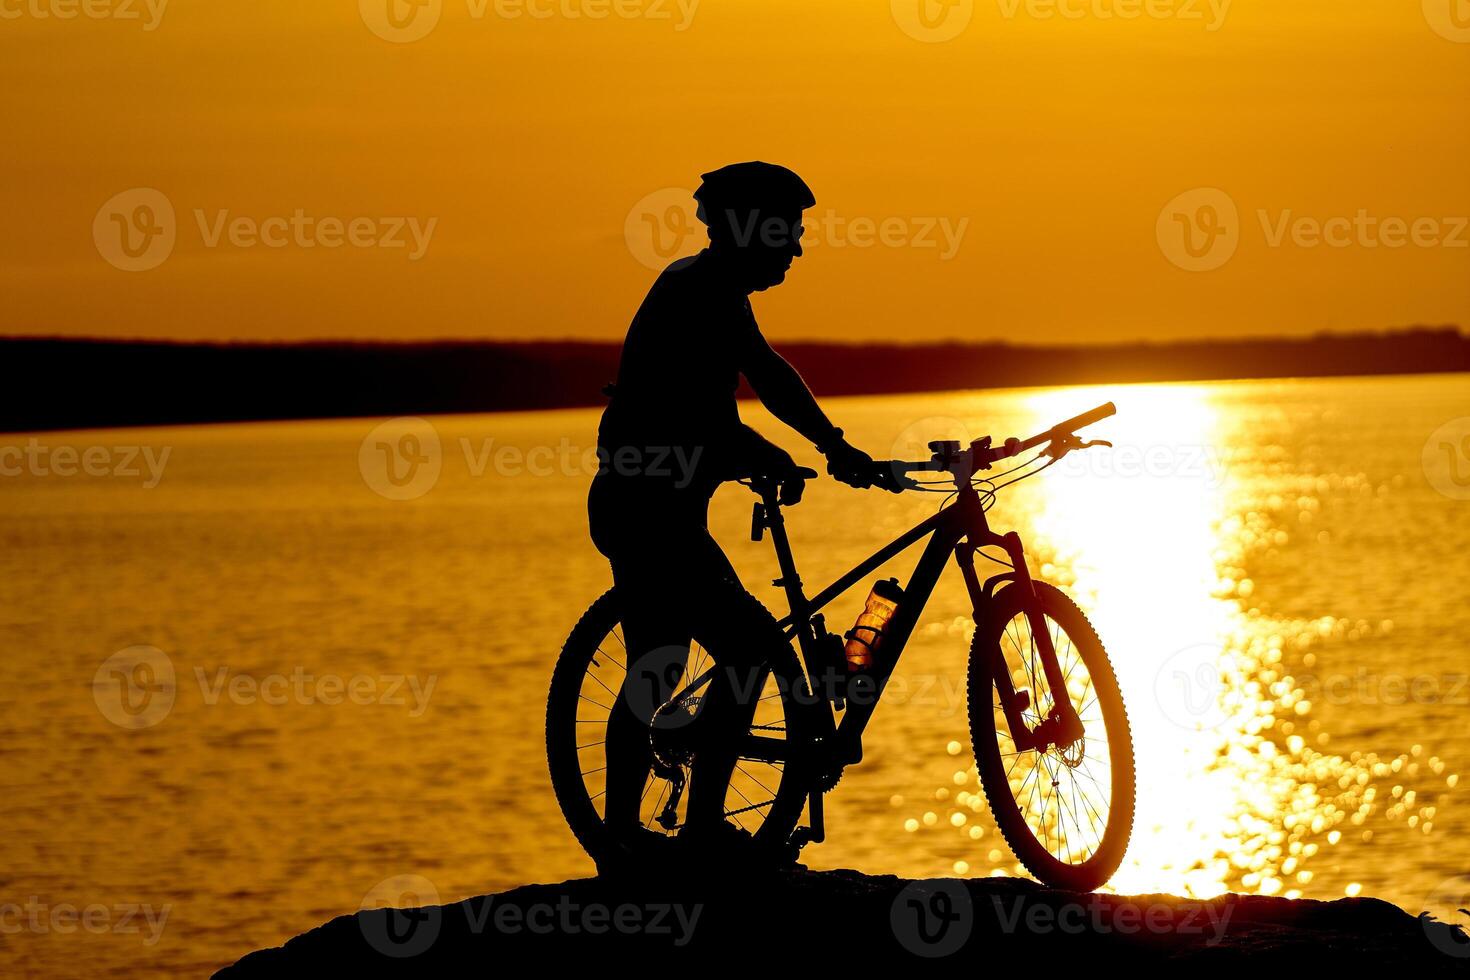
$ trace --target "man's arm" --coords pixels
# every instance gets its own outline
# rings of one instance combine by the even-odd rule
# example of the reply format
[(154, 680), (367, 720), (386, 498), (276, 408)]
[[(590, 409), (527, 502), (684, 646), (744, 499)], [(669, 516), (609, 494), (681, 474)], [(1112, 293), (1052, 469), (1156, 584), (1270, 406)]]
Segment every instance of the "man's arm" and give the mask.
[(756, 329), (746, 351), (742, 372), (764, 405), (780, 420), (811, 441), (828, 460), (828, 472), (835, 478), (854, 487), (865, 488), (875, 484), (896, 492), (901, 488), (887, 473), (875, 473), (872, 457), (846, 442), (842, 430), (832, 425), (798, 371), (767, 343)]
[(797, 431), (824, 453), (842, 440), (842, 432), (830, 422), (797, 370), (758, 334), (749, 348), (742, 372), (764, 405), (781, 421)]

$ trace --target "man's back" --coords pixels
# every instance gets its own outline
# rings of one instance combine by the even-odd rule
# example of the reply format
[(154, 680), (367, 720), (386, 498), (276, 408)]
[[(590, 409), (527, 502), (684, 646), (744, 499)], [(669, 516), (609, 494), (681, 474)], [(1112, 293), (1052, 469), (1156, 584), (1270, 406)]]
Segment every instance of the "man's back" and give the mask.
[(698, 450), (708, 469), (727, 453), (741, 426), (735, 399), (745, 355), (760, 336), (745, 294), (717, 270), (705, 253), (674, 263), (661, 274), (632, 321), (624, 346), (614, 392), (599, 429), (599, 447), (608, 461), (620, 450), (641, 457), (683, 449), (685, 460)]

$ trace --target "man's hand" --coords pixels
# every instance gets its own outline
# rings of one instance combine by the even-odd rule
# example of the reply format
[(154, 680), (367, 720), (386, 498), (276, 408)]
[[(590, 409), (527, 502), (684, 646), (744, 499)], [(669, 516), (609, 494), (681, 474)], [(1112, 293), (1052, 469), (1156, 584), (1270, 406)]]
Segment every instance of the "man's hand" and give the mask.
[(901, 492), (903, 487), (896, 475), (875, 462), (870, 455), (842, 440), (826, 451), (828, 474), (841, 482), (857, 488), (864, 489), (874, 486), (896, 493)]
[(782, 506), (791, 506), (800, 502), (803, 496), (805, 487), (805, 479), (793, 471), (790, 475), (783, 478), (780, 485), (779, 502)]
[(805, 489), (805, 479), (800, 468), (792, 457), (787, 452), (767, 442), (760, 471), (779, 480), (779, 503), (783, 506), (791, 506), (801, 502)]
[(757, 474), (776, 478), (780, 484), (779, 502), (784, 506), (794, 505), (802, 499), (805, 487), (805, 479), (799, 474), (800, 468), (788, 452), (766, 439), (749, 426), (742, 426), (743, 443), (741, 471), (743, 475)]

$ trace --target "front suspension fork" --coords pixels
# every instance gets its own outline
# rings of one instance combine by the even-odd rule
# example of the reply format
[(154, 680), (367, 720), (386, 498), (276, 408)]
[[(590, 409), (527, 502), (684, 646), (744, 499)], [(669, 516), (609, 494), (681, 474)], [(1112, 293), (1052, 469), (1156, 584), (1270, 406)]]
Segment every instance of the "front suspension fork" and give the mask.
[(985, 629), (995, 589), (1004, 582), (1011, 582), (1010, 588), (1024, 589), (1028, 600), (1024, 606), (1031, 634), (1053, 702), (1052, 711), (1034, 727), (1024, 722), (1023, 713), (1033, 706), (1034, 693), (1015, 689), (1003, 652), (997, 647), (991, 672), (1008, 726), (1018, 749), (1044, 751), (1051, 745), (1068, 746), (1082, 736), (1083, 728), (1069, 694), (1056, 652), (1054, 642), (1025, 560), (1024, 551), (1018, 534), (1010, 531), (996, 541), (1007, 551), (1012, 571), (989, 579), (982, 585), (979, 581), (974, 564), (975, 545), (967, 540), (956, 546), (956, 557), (973, 603), (972, 613), (977, 629)]

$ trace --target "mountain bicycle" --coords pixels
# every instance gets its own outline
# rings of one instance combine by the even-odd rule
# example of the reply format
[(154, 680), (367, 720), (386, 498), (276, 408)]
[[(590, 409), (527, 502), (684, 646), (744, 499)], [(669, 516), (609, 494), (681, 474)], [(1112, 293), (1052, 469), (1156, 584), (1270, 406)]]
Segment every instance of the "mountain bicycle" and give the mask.
[[(845, 768), (862, 760), (862, 736), (944, 567), (953, 556), (967, 587), (975, 625), (967, 667), (968, 718), (976, 765), (990, 811), (1016, 858), (1040, 881), (1055, 888), (1092, 889), (1104, 884), (1119, 867), (1131, 834), (1135, 802), (1135, 772), (1130, 727), (1121, 693), (1106, 651), (1084, 613), (1063, 591), (1031, 577), (1019, 535), (992, 531), (985, 517), (1001, 489), (1040, 472), (1071, 452), (1109, 443), (1082, 441), (1075, 431), (1115, 414), (1110, 402), (1026, 439), (930, 442), (930, 460), (883, 462), (907, 490), (947, 493), (953, 500), (808, 599), (796, 568), (779, 503), (780, 475), (764, 475), (744, 481), (756, 494), (751, 539), (771, 536), (790, 613), (779, 623), (786, 641), (757, 672), (754, 718), (744, 732), (724, 734), (724, 752), (701, 751), (712, 736), (697, 737), (701, 703), (715, 684), (726, 682), (695, 634), (672, 697), (651, 714), (650, 737), (654, 761), (644, 785), (642, 817), (645, 828), (672, 839), (683, 823), (683, 787), (704, 768), (730, 777), (724, 805), (726, 818), (749, 832), (758, 846), (793, 856), (805, 845), (825, 839), (823, 794), (835, 787)], [(606, 764), (603, 732), (628, 668), (615, 589), (595, 600), (572, 631), (555, 666), (547, 708), (548, 761), (556, 797), (576, 837), (595, 859), (619, 845), (602, 822)], [(836, 635), (827, 629), (822, 608), (925, 537), (926, 543), (907, 583), (890, 587), (891, 615), (881, 628)], [(868, 643), (872, 655), (855, 671), (849, 653), (855, 640)], [(995, 463), (1036, 449), (1034, 457), (987, 477)], [(982, 581), (976, 566), (977, 556), (999, 567)], [(945, 473), (941, 479), (919, 480), (923, 473)]]

